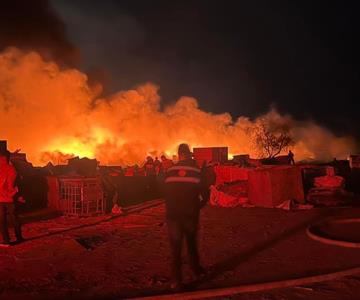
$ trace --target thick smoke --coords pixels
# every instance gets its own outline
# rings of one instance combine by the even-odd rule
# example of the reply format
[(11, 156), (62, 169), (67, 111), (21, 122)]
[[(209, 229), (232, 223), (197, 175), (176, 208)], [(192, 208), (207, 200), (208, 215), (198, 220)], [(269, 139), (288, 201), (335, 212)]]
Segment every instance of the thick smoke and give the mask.
[(9, 46), (20, 48), (26, 50), (34, 50), (41, 54), (44, 58), (54, 60), (59, 63), (68, 65), (72, 65), (77, 62), (79, 56), (77, 50), (66, 37), (65, 26), (52, 8), (47, 0), (38, 0), (34, 1), (20, 0), (13, 0), (9, 1), (1, 1), (0, 8), (1, 13), (0, 24), (0, 52)]
[[(141, 163), (147, 154), (157, 155), (165, 153), (171, 156), (180, 142), (187, 142), (193, 146), (228, 146), (231, 154), (247, 153), (256, 155), (249, 133), (259, 120), (241, 117), (234, 121), (230, 113), (214, 114), (200, 110), (197, 100), (191, 97), (182, 97), (171, 105), (161, 109), (158, 87), (150, 83), (139, 86), (131, 90), (119, 92), (106, 99), (99, 97), (100, 88), (90, 87), (86, 75), (75, 69), (64, 69), (52, 62), (46, 62), (37, 52), (25, 53), (13, 47), (0, 54), (0, 139), (7, 139), (11, 150), (21, 147), (23, 151), (27, 152), (30, 160), (36, 164), (45, 164), (49, 159), (56, 163), (72, 155), (95, 157), (104, 164), (124, 164)], [(271, 110), (264, 116), (274, 122), (290, 123), (295, 141), (293, 148), (297, 159), (321, 159), (344, 158), (354, 150), (355, 144), (351, 138), (334, 136), (330, 131), (310, 121), (302, 122), (295, 120), (290, 116), (280, 114), (275, 110)]]

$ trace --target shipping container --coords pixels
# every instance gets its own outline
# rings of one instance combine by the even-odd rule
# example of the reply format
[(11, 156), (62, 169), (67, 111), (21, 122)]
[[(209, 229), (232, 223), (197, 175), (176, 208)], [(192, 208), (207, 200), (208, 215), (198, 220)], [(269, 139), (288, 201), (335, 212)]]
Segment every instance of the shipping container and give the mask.
[(205, 162), (208, 163), (210, 162), (215, 163), (223, 163), (227, 162), (228, 158), (228, 147), (202, 147), (200, 148), (193, 148), (193, 152), (194, 158), (197, 162), (198, 166), (201, 167)]

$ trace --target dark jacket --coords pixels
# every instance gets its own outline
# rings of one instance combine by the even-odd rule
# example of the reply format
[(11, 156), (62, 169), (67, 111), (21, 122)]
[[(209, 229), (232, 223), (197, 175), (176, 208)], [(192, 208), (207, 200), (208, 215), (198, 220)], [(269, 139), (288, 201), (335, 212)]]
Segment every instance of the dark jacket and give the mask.
[(201, 169), (198, 168), (195, 161), (191, 159), (180, 161), (175, 165), (169, 168), (162, 179), (162, 189), (166, 204), (166, 215), (168, 219), (175, 220), (187, 218), (197, 218), (201, 207), (208, 201), (208, 188), (209, 188), (204, 180), (205, 177)]

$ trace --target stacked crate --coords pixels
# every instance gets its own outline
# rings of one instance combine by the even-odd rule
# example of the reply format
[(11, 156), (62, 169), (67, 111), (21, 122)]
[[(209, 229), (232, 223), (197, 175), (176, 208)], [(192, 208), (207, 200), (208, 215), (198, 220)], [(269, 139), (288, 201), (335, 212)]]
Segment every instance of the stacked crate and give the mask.
[(49, 188), (48, 198), (50, 206), (61, 211), (66, 215), (71, 216), (88, 216), (92, 215), (103, 214), (105, 210), (104, 201), (104, 194), (100, 178), (96, 177), (76, 177), (60, 176), (56, 178), (52, 177), (48, 178)]

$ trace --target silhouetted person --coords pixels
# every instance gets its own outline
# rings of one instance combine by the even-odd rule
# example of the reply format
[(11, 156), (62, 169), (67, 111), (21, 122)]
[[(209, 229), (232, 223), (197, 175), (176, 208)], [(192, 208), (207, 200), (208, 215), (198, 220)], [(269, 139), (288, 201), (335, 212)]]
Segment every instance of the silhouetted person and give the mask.
[(152, 157), (150, 156), (148, 156), (144, 165), (145, 175), (146, 173), (147, 187), (148, 192), (147, 195), (148, 197), (153, 198), (157, 196), (157, 192), (156, 175), (156, 171), (154, 161)]
[(171, 273), (172, 277), (171, 288), (175, 290), (181, 289), (182, 285), (181, 256), (183, 239), (185, 238), (191, 267), (196, 277), (198, 277), (204, 274), (204, 270), (200, 264), (197, 243), (197, 235), (200, 209), (208, 200), (208, 193), (205, 193), (208, 189), (203, 180), (203, 176), (201, 171), (197, 166), (195, 160), (192, 159), (192, 154), (187, 144), (180, 144), (178, 150), (179, 162), (168, 169), (164, 176), (163, 190), (166, 203), (166, 216), (171, 252)]
[(143, 167), (144, 167), (146, 175), (147, 176), (151, 176), (156, 175), (155, 167), (153, 158), (150, 156), (149, 155), (146, 159), (146, 161)]
[(157, 175), (159, 175), (161, 168), (161, 163), (158, 158), (159, 157), (155, 157), (154, 163), (155, 173)]
[(165, 157), (167, 156), (163, 155), (161, 157), (161, 172), (166, 172), (169, 168), (173, 166), (173, 161)]
[(288, 153), (289, 162), (290, 164), (295, 165), (294, 155), (292, 151), (290, 149)]
[(14, 228), (17, 241), (18, 242), (24, 241), (21, 232), (21, 225), (18, 218), (14, 201), (14, 197), (17, 193), (18, 189), (15, 185), (17, 174), (15, 168), (9, 163), (10, 153), (6, 150), (0, 151), (0, 227), (3, 240), (1, 246), (10, 246), (10, 238), (8, 228), (8, 220), (9, 218)]
[(101, 176), (102, 184), (104, 189), (105, 195), (105, 210), (107, 213), (111, 211), (115, 208), (114, 212), (119, 206), (120, 208), (119, 197), (119, 189), (118, 182), (117, 178), (118, 174), (114, 172), (110, 172)]

